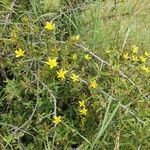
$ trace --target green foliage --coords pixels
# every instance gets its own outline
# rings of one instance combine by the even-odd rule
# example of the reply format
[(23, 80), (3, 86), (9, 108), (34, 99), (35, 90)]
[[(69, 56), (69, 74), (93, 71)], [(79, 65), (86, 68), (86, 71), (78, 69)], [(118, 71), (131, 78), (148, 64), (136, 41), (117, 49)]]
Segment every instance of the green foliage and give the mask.
[(44, 9), (46, 10), (55, 11), (53, 10), (58, 10), (60, 6), (60, 0), (49, 0), (51, 1), (47, 0), (44, 0)]
[(71, 0), (67, 1), (53, 0), (40, 0), (19, 1), (12, 7), (12, 1), (9, 0), (5, 1), (0, 1), (1, 14), (0, 43), (1, 48), (0, 52), (0, 149), (37, 149), (41, 150), (62, 149), (74, 149), (74, 148), (86, 150), (105, 149), (139, 149), (149, 150), (149, 118), (150, 114), (149, 107), (149, 79), (150, 75), (149, 60), (150, 56), (149, 47), (149, 36), (147, 33), (149, 20), (147, 18), (148, 0), (140, 1), (115, 1), (108, 0), (106, 1), (77, 1)]

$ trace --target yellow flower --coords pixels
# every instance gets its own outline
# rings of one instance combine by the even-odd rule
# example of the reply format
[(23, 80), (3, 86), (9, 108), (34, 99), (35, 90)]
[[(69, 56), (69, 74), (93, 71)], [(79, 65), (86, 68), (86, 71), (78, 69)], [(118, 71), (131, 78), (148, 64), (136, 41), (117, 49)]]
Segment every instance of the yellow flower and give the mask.
[(91, 81), (89, 87), (92, 88), (97, 88), (98, 85), (95, 80), (93, 81)]
[(54, 116), (53, 119), (53, 123), (57, 124), (56, 125), (62, 122), (62, 117), (60, 116)]
[(78, 42), (80, 39), (80, 35), (76, 35), (71, 37), (71, 41), (76, 42)]
[(57, 72), (58, 78), (62, 79), (62, 81), (65, 77), (65, 75), (67, 72), (68, 71), (62, 69)]
[(129, 59), (130, 58), (128, 53), (126, 53), (122, 56), (126, 59)]
[(136, 54), (138, 53), (138, 47), (136, 47), (135, 45), (131, 48), (133, 48), (132, 51), (135, 55)]
[(132, 55), (132, 60), (136, 62), (139, 60), (137, 56), (136, 55)]
[(91, 60), (92, 59), (90, 55), (89, 54), (85, 54), (84, 57), (86, 60)]
[(147, 58), (143, 56), (140, 56), (140, 60), (144, 63), (146, 62)]
[(44, 62), (51, 67), (49, 68), (51, 69), (57, 66), (57, 58), (53, 58), (52, 60), (49, 56), (48, 61)]
[(48, 30), (54, 30), (55, 28), (55, 24), (54, 24), (51, 22), (46, 22), (45, 27), (44, 28)]
[(77, 59), (77, 54), (75, 52), (72, 56), (72, 59), (75, 60)]
[(86, 117), (87, 113), (87, 109), (85, 108), (80, 108), (79, 111), (81, 115), (85, 115)]
[(15, 51), (16, 57), (16, 58), (25, 56), (24, 52), (25, 54), (25, 51), (19, 48), (20, 49)]
[(71, 76), (71, 78), (73, 81), (74, 82), (79, 81), (79, 75), (77, 75), (73, 73)]
[(150, 55), (148, 52), (146, 52), (143, 54), (147, 57), (149, 57)]
[(85, 107), (85, 101), (83, 100), (81, 101), (79, 101), (79, 106), (81, 107)]
[(140, 68), (147, 73), (149, 73), (150, 71), (150, 69), (144, 65)]

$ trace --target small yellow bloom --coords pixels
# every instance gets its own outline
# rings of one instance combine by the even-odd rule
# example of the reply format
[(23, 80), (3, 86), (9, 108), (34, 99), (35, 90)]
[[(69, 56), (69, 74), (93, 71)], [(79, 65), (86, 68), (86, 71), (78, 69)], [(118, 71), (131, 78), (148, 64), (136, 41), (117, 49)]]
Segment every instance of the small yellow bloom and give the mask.
[(132, 55), (132, 60), (136, 62), (139, 60), (137, 56), (136, 55)]
[(122, 56), (126, 59), (129, 59), (130, 58), (128, 53), (126, 53)]
[(85, 101), (83, 100), (81, 101), (79, 101), (79, 106), (81, 107), (85, 107)]
[(98, 84), (97, 85), (96, 80), (92, 81), (91, 80), (89, 87), (92, 88), (97, 88)]
[(68, 71), (62, 69), (57, 72), (58, 78), (62, 79), (62, 81), (65, 77), (65, 75), (67, 72)]
[(72, 56), (72, 59), (75, 60), (77, 59), (77, 54), (75, 52)]
[(25, 51), (19, 48), (20, 49), (15, 51), (16, 57), (16, 58), (25, 56), (24, 52), (25, 54)]
[(90, 60), (92, 59), (90, 55), (89, 54), (85, 54), (84, 57), (85, 59), (89, 61)]
[(147, 73), (149, 73), (150, 71), (150, 69), (144, 65), (140, 68)]
[(57, 58), (53, 58), (52, 60), (49, 56), (48, 61), (44, 62), (51, 67), (49, 68), (51, 69), (57, 66)]
[(132, 48), (133, 48), (132, 51), (135, 55), (136, 54), (138, 53), (138, 49), (140, 49), (134, 45)]
[(71, 37), (71, 41), (76, 42), (78, 42), (80, 39), (80, 35), (76, 35)]
[(54, 24), (51, 22), (46, 22), (45, 27), (44, 28), (48, 30), (54, 30), (55, 28), (55, 24)]
[(79, 81), (79, 75), (77, 75), (73, 73), (71, 76), (71, 78), (73, 81), (74, 82)]
[(84, 107), (85, 108), (80, 108), (79, 111), (81, 115), (85, 115), (86, 117), (87, 113), (88, 110)]
[(54, 116), (53, 119), (53, 123), (57, 124), (56, 125), (62, 122), (62, 117), (60, 116)]
[(140, 56), (140, 58), (141, 62), (145, 63), (147, 59), (146, 57), (142, 56)]

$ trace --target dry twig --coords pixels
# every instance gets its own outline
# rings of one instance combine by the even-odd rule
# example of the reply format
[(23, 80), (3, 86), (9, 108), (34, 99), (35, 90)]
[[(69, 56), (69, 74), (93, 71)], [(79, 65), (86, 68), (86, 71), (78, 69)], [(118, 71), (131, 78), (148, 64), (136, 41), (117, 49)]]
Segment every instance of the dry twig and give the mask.
[[(84, 50), (84, 51), (92, 56), (93, 56), (93, 58), (97, 59), (100, 63), (105, 64), (110, 67), (111, 67), (111, 69), (115, 68), (109, 63), (98, 56), (90, 50), (86, 48), (82, 45), (78, 44), (76, 44), (77, 47), (82, 48), (79, 50)], [(118, 70), (118, 72), (122, 77), (127, 79), (131, 84), (137, 88), (140, 93), (141, 93), (141, 91), (139, 87), (124, 73), (123, 72), (122, 70)], [(116, 69), (115, 71), (117, 71)]]

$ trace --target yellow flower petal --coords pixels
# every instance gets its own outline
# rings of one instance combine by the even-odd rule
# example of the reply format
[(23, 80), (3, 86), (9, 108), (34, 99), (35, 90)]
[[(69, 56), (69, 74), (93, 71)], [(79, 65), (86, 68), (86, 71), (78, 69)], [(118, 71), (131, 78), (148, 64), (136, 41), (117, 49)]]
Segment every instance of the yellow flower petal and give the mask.
[(44, 28), (48, 30), (54, 30), (55, 28), (55, 24), (54, 24), (51, 22), (46, 22), (45, 27)]
[(97, 88), (98, 84), (97, 85), (96, 80), (92, 81), (91, 80), (89, 87), (92, 88)]
[(141, 67), (141, 68), (145, 73), (149, 73), (150, 71), (150, 69), (144, 65), (142, 66)]
[(139, 53), (138, 52), (138, 50), (139, 48), (134, 45), (132, 48), (132, 52), (135, 54)]
[(136, 62), (139, 60), (137, 56), (136, 55), (132, 55), (132, 60)]
[(89, 54), (85, 54), (84, 56), (85, 60), (89, 60), (88, 61), (92, 59), (90, 55)]
[(140, 58), (141, 62), (145, 63), (147, 59), (146, 57), (142, 56), (140, 56)]
[(73, 81), (74, 82), (79, 81), (79, 75), (77, 75), (73, 73), (71, 76), (71, 78)]
[(86, 117), (87, 113), (88, 110), (84, 107), (85, 108), (80, 108), (79, 111), (81, 115), (85, 115)]
[(81, 101), (79, 101), (79, 106), (81, 107), (85, 107), (85, 101), (83, 100)]
[(24, 52), (25, 54), (25, 51), (19, 48), (19, 49), (15, 51), (16, 57), (17, 58), (25, 56)]
[(129, 59), (130, 58), (128, 53), (126, 53), (123, 55), (124, 59)]
[(58, 124), (62, 122), (62, 117), (60, 116), (54, 116), (53, 119), (53, 123), (57, 125)]
[(67, 71), (62, 69), (58, 71), (57, 74), (58, 76), (57, 77), (63, 80), (65, 77), (65, 73), (66, 75)]
[(57, 66), (58, 62), (57, 64), (57, 58), (53, 58), (52, 60), (49, 56), (48, 61), (44, 62), (51, 67), (49, 68), (52, 69)]
[(70, 39), (71, 41), (76, 43), (77, 42), (80, 40), (80, 35), (74, 35), (76, 36), (72, 36)]

